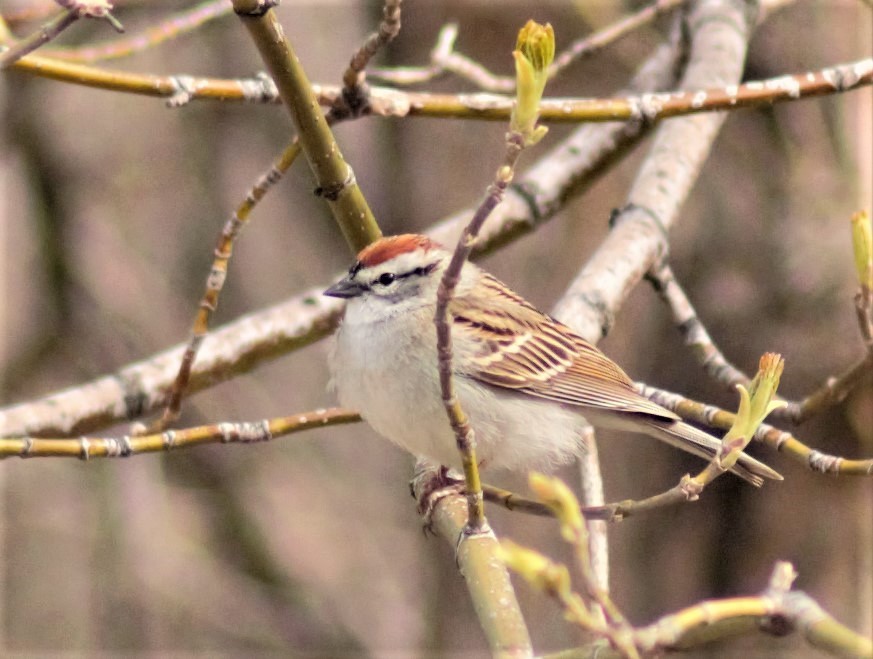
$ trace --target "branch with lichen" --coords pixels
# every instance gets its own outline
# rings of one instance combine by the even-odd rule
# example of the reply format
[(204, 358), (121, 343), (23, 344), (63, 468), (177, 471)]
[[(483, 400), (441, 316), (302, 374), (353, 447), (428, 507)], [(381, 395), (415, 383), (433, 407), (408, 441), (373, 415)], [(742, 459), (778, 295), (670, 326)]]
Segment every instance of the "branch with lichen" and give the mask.
[[(873, 476), (873, 458), (865, 459), (852, 459), (826, 454), (809, 447), (789, 433), (762, 422), (754, 436), (754, 441), (761, 442), (772, 450), (783, 453), (814, 472), (844, 476)], [(716, 406), (702, 403), (677, 394), (643, 384), (637, 382), (637, 389), (641, 394), (685, 419), (708, 427), (726, 430), (732, 426), (735, 420), (735, 415)]]
[(162, 452), (216, 443), (259, 443), (307, 430), (357, 422), (361, 420), (360, 415), (352, 410), (337, 408), (327, 408), (254, 422), (221, 422), (190, 428), (130, 436), (113, 437), (45, 438), (22, 437), (14, 438), (0, 438), (0, 459), (11, 457), (29, 458), (46, 457), (64, 457), (81, 459), (126, 457), (149, 453)]
[(465, 477), (469, 519), (467, 527), (470, 534), (476, 534), (487, 530), (481, 484), (476, 456), (474, 431), (455, 394), (452, 373), (452, 341), (448, 307), (460, 278), (462, 268), (472, 252), (473, 245), (484, 222), (503, 199), (507, 188), (513, 179), (516, 163), (523, 149), (540, 141), (548, 129), (537, 125), (539, 103), (546, 83), (545, 72), (554, 55), (554, 34), (550, 25), (542, 26), (530, 20), (519, 33), (514, 53), (517, 75), (517, 100), (506, 139), (503, 161), (487, 191), (486, 195), (463, 232), (439, 284), (434, 319), (437, 336), (437, 355), (442, 399), (460, 452)]

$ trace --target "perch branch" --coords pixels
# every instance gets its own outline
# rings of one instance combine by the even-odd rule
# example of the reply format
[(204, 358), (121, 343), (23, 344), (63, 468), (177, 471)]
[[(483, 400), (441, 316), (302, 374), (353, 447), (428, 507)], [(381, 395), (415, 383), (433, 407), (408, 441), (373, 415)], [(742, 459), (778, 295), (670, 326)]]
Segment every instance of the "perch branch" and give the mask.
[[(456, 493), (451, 493), (439, 499), (432, 512), (430, 527), (456, 549), (456, 559), (461, 573), (465, 578), (474, 608), (486, 637), (492, 655), (504, 657), (523, 657), (532, 655), (531, 641), (505, 566), (497, 557), (498, 543), (493, 533), (489, 531), (472, 536), (462, 543), (457, 541), (463, 535), (468, 519), (468, 509), (464, 497)], [(427, 486), (437, 475), (438, 468), (419, 463), (411, 484), (415, 499), (421, 499)]]

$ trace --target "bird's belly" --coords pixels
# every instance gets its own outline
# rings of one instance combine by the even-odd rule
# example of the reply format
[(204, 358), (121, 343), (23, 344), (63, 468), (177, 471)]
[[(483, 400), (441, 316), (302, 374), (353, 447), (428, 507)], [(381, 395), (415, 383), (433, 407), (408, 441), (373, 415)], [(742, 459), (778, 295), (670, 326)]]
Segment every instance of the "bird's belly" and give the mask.
[[(435, 338), (398, 336), (387, 331), (374, 331), (371, 325), (366, 331), (366, 337), (355, 336), (356, 328), (342, 328), (336, 337), (332, 356), (335, 388), (341, 405), (360, 411), (364, 419), (380, 434), (415, 455), (423, 455), (440, 464), (459, 468), (460, 460), (455, 438), (442, 402), (437, 365)], [(568, 461), (582, 450), (581, 418), (575, 413), (543, 400), (494, 388), (463, 376), (456, 376), (453, 380), (457, 396), (474, 430), (477, 448), (477, 460), (486, 468), (505, 468), (515, 470), (548, 469)], [(422, 363), (411, 356), (432, 353), (432, 361)], [(356, 345), (367, 345), (367, 350), (354, 350)], [(426, 346), (412, 345), (416, 341), (426, 341)], [(343, 368), (335, 368), (342, 360)]]

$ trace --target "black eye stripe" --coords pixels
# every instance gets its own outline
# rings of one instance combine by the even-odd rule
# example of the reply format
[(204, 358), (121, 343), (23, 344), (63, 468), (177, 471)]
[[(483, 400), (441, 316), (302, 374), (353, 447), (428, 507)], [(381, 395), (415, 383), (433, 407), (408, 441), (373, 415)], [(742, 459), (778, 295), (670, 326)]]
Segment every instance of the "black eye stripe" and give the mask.
[[(424, 266), (420, 267), (408, 272), (397, 274), (389, 272), (382, 273), (380, 276), (371, 281), (371, 285), (377, 285), (388, 286), (395, 281), (413, 276), (423, 276), (430, 273), (439, 263), (435, 262)], [(353, 276), (360, 269), (359, 264), (355, 264)]]

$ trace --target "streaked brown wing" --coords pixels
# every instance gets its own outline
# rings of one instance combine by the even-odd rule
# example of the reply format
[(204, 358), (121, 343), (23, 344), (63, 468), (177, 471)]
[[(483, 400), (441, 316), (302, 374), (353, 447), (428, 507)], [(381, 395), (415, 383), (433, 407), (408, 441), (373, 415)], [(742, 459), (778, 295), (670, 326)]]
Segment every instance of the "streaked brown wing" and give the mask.
[(486, 290), (481, 298), (475, 298), (470, 294), (453, 299), (449, 308), (455, 320), (454, 332), (469, 332), (473, 341), (464, 344), (477, 346), (475, 352), (467, 356), (475, 366), (466, 375), (491, 385), (512, 390), (570, 405), (640, 413), (671, 419), (679, 417), (637, 393), (630, 378), (613, 362), (595, 347), (562, 324), (537, 310), (523, 299), (486, 273), (482, 282)]

